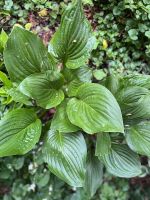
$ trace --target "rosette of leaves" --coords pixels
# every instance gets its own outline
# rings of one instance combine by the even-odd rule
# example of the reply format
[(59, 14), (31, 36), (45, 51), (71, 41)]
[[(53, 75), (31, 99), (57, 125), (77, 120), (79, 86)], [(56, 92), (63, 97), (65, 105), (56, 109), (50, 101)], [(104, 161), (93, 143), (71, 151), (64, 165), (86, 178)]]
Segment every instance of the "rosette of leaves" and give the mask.
[[(107, 78), (101, 83), (92, 83), (92, 69), (87, 66), (88, 59), (90, 52), (94, 46), (94, 39), (91, 28), (84, 14), (81, 1), (75, 1), (67, 7), (62, 16), (61, 24), (50, 42), (49, 52), (38, 37), (32, 33), (20, 27), (14, 27), (9, 37), (4, 50), (4, 61), (10, 80), (2, 73), (3, 88), (10, 97), (12, 97), (12, 101), (21, 103), (20, 108), (14, 109), (6, 114), (0, 121), (0, 157), (25, 154), (33, 148), (38, 141), (44, 139), (43, 150), (43, 158), (51, 172), (72, 186), (77, 187), (83, 187), (88, 191), (88, 195), (92, 197), (102, 182), (103, 165), (113, 174), (120, 177), (130, 178), (141, 174), (141, 166), (138, 154), (149, 156), (149, 141), (148, 126), (150, 115), (149, 103), (150, 99), (149, 92), (149, 76), (143, 76), (120, 78), (112, 76)], [(40, 113), (47, 113), (53, 107), (56, 111), (51, 121), (46, 122), (45, 128), (42, 128), (41, 116)]]

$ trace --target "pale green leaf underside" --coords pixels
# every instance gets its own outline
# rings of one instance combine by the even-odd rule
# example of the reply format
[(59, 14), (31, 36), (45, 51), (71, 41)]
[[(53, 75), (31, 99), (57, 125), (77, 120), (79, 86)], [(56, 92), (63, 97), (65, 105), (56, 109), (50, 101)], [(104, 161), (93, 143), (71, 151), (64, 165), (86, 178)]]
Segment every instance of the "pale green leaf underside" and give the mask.
[(78, 130), (79, 130), (79, 128), (71, 123), (68, 118), (66, 110), (67, 102), (67, 100), (64, 100), (57, 108), (56, 113), (55, 113), (51, 123), (51, 129), (56, 130), (60, 131), (58, 132), (62, 132), (66, 133), (69, 132), (74, 132)]
[(145, 155), (149, 157), (150, 155), (150, 122), (146, 121), (148, 122), (143, 122), (139, 124), (135, 125), (132, 126), (127, 129), (126, 130), (126, 139), (129, 146), (132, 150), (139, 153), (140, 154)]
[(18, 109), (10, 112), (4, 116), (0, 122), (0, 157), (15, 155), (21, 155), (26, 153), (31, 150), (38, 141), (40, 137), (41, 131), (41, 123), (39, 119), (38, 120), (34, 112), (30, 110), (21, 108), (23, 109)]
[(35, 100), (36, 100), (37, 105), (38, 105), (44, 108), (48, 109), (56, 106), (59, 105), (64, 98), (64, 94), (62, 90), (60, 89), (55, 89), (53, 83), (47, 75), (42, 73), (40, 74), (34, 74), (29, 76), (23, 80), (19, 86), (20, 91), (27, 96)]
[(95, 156), (91, 155), (90, 155), (87, 161), (86, 180), (85, 178), (85, 190), (86, 192), (90, 198), (95, 194), (97, 190), (100, 186), (102, 182), (103, 178), (103, 165)]
[(95, 38), (91, 36), (91, 28), (85, 16), (81, 5), (81, 1), (78, 1), (78, 2), (71, 5), (65, 10), (62, 16), (61, 23), (60, 27), (58, 29), (54, 35), (51, 41), (51, 45), (55, 53), (58, 57), (68, 68), (74, 69), (79, 67), (83, 65), (87, 61), (89, 54), (89, 50), (90, 52), (93, 47), (95, 42)]
[(81, 133), (60, 133), (60, 132), (52, 130), (48, 132), (48, 135), (46, 141), (44, 145), (43, 154), (45, 162), (48, 163), (48, 166), (51, 172), (53, 173), (61, 179), (68, 183), (69, 185), (77, 187), (82, 187), (84, 183), (85, 173), (85, 163), (87, 151), (86, 148), (86, 144), (84, 139)]
[(71, 123), (81, 128), (86, 132), (90, 134), (92, 134), (100, 132), (124, 132), (124, 130), (121, 112), (119, 106), (117, 102), (111, 93), (104, 87), (100, 85), (92, 83), (86, 83), (82, 85), (81, 85), (78, 90), (75, 97), (70, 100), (69, 101), (67, 107), (67, 112), (69, 119)]
[(105, 154), (105, 155), (100, 157), (100, 158), (103, 162), (109, 172), (116, 176), (121, 177), (129, 178), (134, 177), (140, 175), (141, 171), (141, 167), (138, 155), (131, 150), (127, 145), (121, 144), (112, 144), (111, 150), (109, 154)]
[(9, 74), (12, 81), (20, 83), (24, 78), (34, 73), (42, 72), (48, 70), (52, 70), (55, 68), (55, 64), (52, 57), (51, 57), (46, 48), (42, 42), (42, 40), (32, 33), (22, 28), (16, 27), (15, 27), (11, 33), (6, 45), (6, 47), (4, 51), (4, 61)]

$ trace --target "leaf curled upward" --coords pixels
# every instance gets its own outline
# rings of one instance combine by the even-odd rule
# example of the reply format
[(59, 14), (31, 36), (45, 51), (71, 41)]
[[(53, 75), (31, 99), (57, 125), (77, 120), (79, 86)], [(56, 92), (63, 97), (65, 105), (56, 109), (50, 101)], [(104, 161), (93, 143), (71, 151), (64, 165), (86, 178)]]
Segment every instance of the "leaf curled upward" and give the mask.
[(78, 68), (85, 64), (89, 56), (89, 52), (91, 51), (93, 47), (95, 42), (95, 38), (91, 33), (91, 27), (84, 14), (81, 2), (81, 0), (78, 0), (80, 1), (75, 2), (69, 6), (68, 7), (64, 12), (62, 16), (61, 23), (60, 27), (58, 29), (54, 35), (51, 41), (50, 45), (57, 56), (63, 63), (65, 65), (69, 68), (72, 69)]

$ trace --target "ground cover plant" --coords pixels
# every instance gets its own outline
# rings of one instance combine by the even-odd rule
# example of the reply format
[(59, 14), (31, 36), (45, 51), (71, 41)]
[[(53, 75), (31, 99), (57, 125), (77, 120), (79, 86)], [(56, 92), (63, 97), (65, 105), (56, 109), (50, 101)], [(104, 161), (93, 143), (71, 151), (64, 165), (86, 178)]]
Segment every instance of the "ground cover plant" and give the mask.
[[(1, 51), (4, 51), (4, 62), (10, 78), (10, 81), (4, 72), (1, 72), (0, 78), (3, 83), (1, 90), (2, 99), (12, 110), (4, 115), (0, 122), (0, 136), (1, 140), (0, 155), (2, 157), (14, 155), (21, 155), (30, 151), (39, 140), (43, 142), (42, 147), (42, 156), (47, 164), (50, 171), (57, 176), (72, 186), (77, 187), (84, 187), (88, 192), (89, 197), (92, 197), (102, 182), (103, 166), (107, 168), (109, 172), (116, 176), (128, 178), (141, 175), (143, 167), (141, 166), (138, 154), (149, 156), (149, 120), (150, 116), (149, 103), (149, 97), (150, 79), (148, 75), (136, 75), (124, 77), (110, 74), (105, 78), (98, 82), (95, 78), (97, 77), (95, 73), (87, 64), (90, 53), (95, 47), (95, 37), (93, 36), (91, 27), (84, 15), (81, 2), (77, 1), (69, 5), (64, 13), (63, 13), (60, 26), (50, 42), (48, 50), (37, 36), (19, 26), (15, 26), (9, 36), (3, 31), (1, 35), (2, 40)], [(46, 115), (54, 112), (54, 115)]]

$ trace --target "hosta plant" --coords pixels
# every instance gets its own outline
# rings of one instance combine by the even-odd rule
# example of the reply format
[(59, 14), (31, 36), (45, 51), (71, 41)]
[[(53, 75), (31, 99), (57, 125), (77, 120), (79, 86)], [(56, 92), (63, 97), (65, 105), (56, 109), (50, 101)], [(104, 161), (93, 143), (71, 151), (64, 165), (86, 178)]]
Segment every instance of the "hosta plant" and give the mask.
[(9, 36), (3, 52), (5, 66), (8, 73), (8, 78), (4, 71), (0, 73), (0, 79), (3, 85), (0, 89), (1, 99), (1, 103), (7, 104), (11, 111), (7, 111), (0, 121), (0, 157), (16, 155), (22, 155), (30, 151), (40, 139), (43, 143), (42, 150), (45, 163), (51, 172), (72, 186), (77, 187), (84, 187), (91, 198), (94, 194), (102, 182), (103, 168), (105, 166), (109, 172), (116, 176), (128, 178), (141, 175), (142, 168), (138, 154), (150, 156), (150, 105), (150, 77), (145, 75), (141, 75), (122, 77), (111, 75), (99, 82), (93, 76), (93, 69), (89, 67), (88, 60), (91, 52), (95, 45), (95, 38), (89, 23), (84, 14), (81, 2), (81, 0), (71, 3), (63, 13), (60, 25), (50, 42), (48, 50), (37, 36), (21, 27), (15, 26)]

